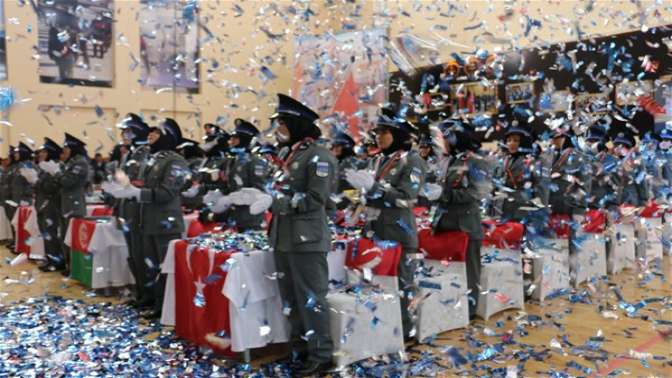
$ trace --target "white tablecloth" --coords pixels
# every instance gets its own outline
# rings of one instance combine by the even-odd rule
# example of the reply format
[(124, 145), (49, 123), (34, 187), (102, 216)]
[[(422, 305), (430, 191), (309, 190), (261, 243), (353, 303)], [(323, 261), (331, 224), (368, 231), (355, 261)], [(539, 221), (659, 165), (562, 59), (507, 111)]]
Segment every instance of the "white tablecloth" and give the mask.
[[(123, 233), (117, 226), (113, 220), (97, 220), (95, 229), (88, 246), (88, 251), (92, 256), (92, 288), (96, 289), (110, 287), (119, 287), (129, 285), (135, 283), (133, 276), (128, 265), (128, 250)], [(65, 244), (71, 247), (73, 219), (71, 220), (65, 237)]]
[(230, 263), (230, 267), (221, 293), (229, 299), (229, 308), (232, 348), (233, 352), (241, 352), (250, 349), (263, 347), (272, 343), (283, 343), (289, 340), (290, 329), (288, 318), (283, 315), (283, 304), (279, 291), (277, 279), (274, 275), (276, 271), (273, 253), (266, 251), (253, 251), (245, 253), (234, 253), (229, 260), (235, 260)]
[(8, 240), (13, 239), (13, 233), (12, 229), (11, 220), (8, 218), (4, 207), (0, 205), (0, 240)]
[[(170, 242), (164, 260), (161, 265), (161, 272), (166, 275), (166, 284), (164, 292), (164, 298), (160, 323), (167, 326), (175, 326), (175, 306), (176, 302), (175, 293), (175, 244), (181, 240), (177, 239)], [(196, 247), (194, 246), (188, 246), (187, 248), (192, 247)]]
[[(30, 246), (30, 250), (29, 259), (42, 260), (46, 259), (44, 241), (38, 225), (37, 216), (37, 212), (34, 206), (30, 206), (30, 214), (28, 218), (22, 226), (28, 232), (30, 240), (25, 242)], [(19, 225), (20, 206), (16, 211), (12, 220), (11, 224), (17, 229)], [(20, 244), (16, 240), (16, 247)]]
[(182, 234), (182, 238), (187, 238), (187, 233), (192, 222), (198, 220), (198, 216), (199, 216), (198, 212), (194, 212), (187, 214), (183, 215), (184, 225), (184, 230)]

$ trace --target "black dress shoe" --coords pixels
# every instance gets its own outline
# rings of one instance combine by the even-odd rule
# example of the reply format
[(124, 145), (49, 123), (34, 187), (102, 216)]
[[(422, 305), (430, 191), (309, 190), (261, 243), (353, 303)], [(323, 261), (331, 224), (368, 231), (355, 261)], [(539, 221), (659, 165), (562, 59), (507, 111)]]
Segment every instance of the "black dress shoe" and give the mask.
[(155, 320), (160, 318), (161, 314), (161, 312), (153, 310), (154, 309), (150, 309), (140, 312), (141, 317), (147, 320)]
[(64, 268), (65, 267), (53, 264), (50, 264), (46, 263), (48, 264), (43, 264), (39, 266), (38, 267), (39, 270), (43, 272), (53, 272), (63, 270)]
[(294, 375), (300, 377), (304, 377), (319, 374), (328, 370), (332, 367), (332, 362), (318, 362), (311, 360), (309, 360), (304, 363), (302, 368), (296, 370)]

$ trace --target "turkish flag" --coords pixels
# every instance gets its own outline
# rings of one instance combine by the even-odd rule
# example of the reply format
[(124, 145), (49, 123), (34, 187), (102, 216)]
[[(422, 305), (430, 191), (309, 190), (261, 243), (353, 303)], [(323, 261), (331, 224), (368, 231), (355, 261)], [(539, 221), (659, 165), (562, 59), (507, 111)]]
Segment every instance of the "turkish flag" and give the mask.
[(376, 242), (367, 238), (360, 238), (355, 241), (351, 241), (348, 245), (346, 257), (346, 266), (353, 269), (358, 269), (362, 266), (378, 257), (380, 258), (380, 262), (376, 266), (371, 269), (373, 274), (383, 276), (397, 276), (401, 255), (401, 247), (399, 243), (393, 242)]
[(358, 126), (360, 121), (358, 117), (354, 115), (359, 109), (359, 89), (354, 79), (352, 71), (350, 71), (341, 90), (336, 99), (332, 113), (336, 113), (336, 112), (344, 114), (347, 120), (349, 133), (357, 143), (359, 140), (359, 133)]
[(16, 234), (16, 244), (15, 248), (16, 252), (23, 253), (30, 255), (31, 249), (27, 242), (31, 236), (29, 232), (25, 229), (26, 222), (27, 222), (34, 208), (27, 206), (19, 206), (15, 216), (17, 221), (15, 226)]
[(227, 273), (222, 269), (232, 253), (211, 251), (207, 248), (196, 247), (190, 248), (186, 240), (175, 243), (175, 331), (177, 335), (198, 345), (210, 347), (218, 353), (233, 356), (234, 354), (229, 347), (224, 349), (220, 346), (209, 343), (205, 338), (215, 336), (221, 339), (230, 339), (231, 334), (229, 312), (229, 300), (221, 293)]

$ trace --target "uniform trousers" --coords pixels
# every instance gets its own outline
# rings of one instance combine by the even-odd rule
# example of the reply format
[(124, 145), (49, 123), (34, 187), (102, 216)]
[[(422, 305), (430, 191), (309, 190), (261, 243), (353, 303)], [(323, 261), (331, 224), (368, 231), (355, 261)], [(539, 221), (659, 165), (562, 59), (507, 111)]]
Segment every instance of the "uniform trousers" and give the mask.
[(285, 313), (289, 318), (291, 329), (290, 343), (293, 351), (300, 352), (306, 351), (310, 360), (321, 363), (330, 361), (332, 356), (333, 344), (330, 334), (329, 307), (326, 298), (328, 291), (328, 268), (326, 252), (300, 252), (274, 251), (275, 260), (280, 292), (283, 300), (283, 306)]

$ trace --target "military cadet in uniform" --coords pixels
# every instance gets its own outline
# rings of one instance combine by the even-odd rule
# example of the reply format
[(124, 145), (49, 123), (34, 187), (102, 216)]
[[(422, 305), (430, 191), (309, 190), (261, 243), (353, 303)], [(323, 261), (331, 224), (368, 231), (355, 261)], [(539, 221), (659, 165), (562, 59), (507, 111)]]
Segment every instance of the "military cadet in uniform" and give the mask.
[[(222, 166), (220, 175), (223, 195), (227, 196), (240, 191), (244, 188), (254, 188), (264, 192), (268, 180), (270, 166), (257, 154), (252, 152), (260, 133), (254, 125), (242, 119), (235, 119), (235, 129), (229, 140), (229, 155)], [(205, 210), (203, 216), (211, 221), (226, 222), (229, 227), (234, 227), (240, 232), (263, 229), (264, 213), (251, 214), (249, 204), (226, 203), (226, 198), (217, 200), (217, 204), (211, 207), (212, 214)]]
[(177, 150), (178, 153), (183, 156), (187, 163), (190, 173), (190, 177), (185, 184), (185, 186), (181, 195), (182, 204), (186, 209), (195, 210), (202, 206), (202, 195), (200, 195), (200, 189), (198, 185), (199, 169), (203, 166), (206, 159), (204, 152), (200, 147), (198, 142), (190, 139), (183, 139)]
[(404, 119), (397, 118), (395, 110), (391, 108), (382, 108), (375, 130), (377, 144), (382, 153), (372, 162), (373, 173), (369, 171), (347, 171), (346, 178), (354, 187), (365, 192), (368, 217), (366, 229), (372, 231), (376, 239), (395, 241), (402, 245), (402, 255), (399, 266), (399, 287), (402, 292), (401, 306), (404, 338), (409, 339), (414, 337), (413, 322), (409, 307), (415, 293), (414, 275), (418, 243), (415, 217), (413, 211), (420, 189), (424, 184), (425, 171), (423, 161), (417, 153), (411, 149), (417, 129), (410, 123)]
[[(198, 197), (201, 206), (208, 206), (209, 204), (203, 203), (206, 198), (210, 203), (211, 201), (207, 195), (216, 191), (220, 194), (224, 191), (224, 178), (219, 170), (228, 157), (228, 142), (230, 138), (229, 134), (216, 125), (208, 123), (204, 127), (205, 133), (204, 142), (200, 146), (205, 153), (206, 158), (201, 162), (200, 166), (195, 168), (196, 173), (192, 178), (191, 186), (187, 190), (182, 193), (183, 198), (189, 198)], [(199, 219), (203, 222), (212, 221), (208, 219), (210, 212), (205, 209), (206, 211), (200, 215)]]
[(54, 167), (52, 173), (56, 174), (60, 190), (60, 198), (61, 212), (59, 232), (66, 263), (66, 269), (63, 273), (68, 276), (69, 272), (70, 250), (65, 244), (65, 237), (70, 220), (76, 217), (84, 217), (86, 214), (85, 192), (88, 185), (89, 167), (85, 143), (70, 134), (66, 133), (63, 148), (62, 160), (66, 163), (61, 173)]
[(462, 231), (469, 234), (469, 241), (466, 259), (467, 281), (469, 291), (469, 313), (470, 319), (474, 318), (480, 291), (481, 246), (483, 235), (481, 224), (480, 207), (481, 200), (490, 190), (491, 183), (490, 170), (485, 159), (478, 154), (481, 144), (478, 136), (468, 123), (448, 123), (444, 129), (445, 146), (448, 166), (442, 184), (442, 191), (438, 201), (438, 207), (432, 223), (434, 233), (455, 230)]
[(641, 164), (640, 159), (635, 149), (635, 141), (633, 136), (625, 132), (619, 132), (613, 141), (614, 145), (614, 152), (616, 157), (620, 159), (620, 165), (617, 171), (616, 180), (617, 193), (616, 195), (618, 205), (626, 204), (638, 207), (644, 206), (649, 198), (647, 184), (643, 172), (644, 168)]
[[(2, 159), (2, 167), (0, 167), (0, 204), (5, 212), (5, 217), (8, 214), (6, 209), (9, 205), (5, 201), (10, 198), (8, 197), (9, 189), (9, 179), (8, 179), (11, 166), (13, 158), (11, 154), (13, 147), (10, 146), (10, 154), (7, 159)], [(11, 236), (8, 237), (10, 239), (0, 240), (0, 244), (5, 245), (9, 245), (11, 242)], [(12, 220), (8, 220), (8, 222)]]
[(584, 163), (581, 154), (575, 151), (574, 147), (569, 142), (567, 129), (560, 127), (554, 131), (551, 148), (552, 160), (550, 170), (551, 188), (549, 194), (549, 203), (553, 214), (566, 215), (571, 216), (583, 213), (585, 206), (586, 191), (583, 188), (584, 174), (583, 176)]
[(658, 196), (664, 198), (668, 201), (672, 201), (672, 125), (668, 122), (663, 129), (660, 130), (658, 134), (659, 139), (658, 148), (658, 157), (661, 162), (662, 168), (661, 174), (663, 182), (663, 188), (658, 192)]
[[(146, 274), (147, 269), (142, 251), (141, 205), (136, 198), (118, 199), (115, 210), (117, 218), (126, 238), (129, 254), (128, 258), (129, 266), (135, 280), (135, 298), (132, 302), (138, 309), (144, 309), (148, 307), (151, 299), (145, 296)], [(130, 152), (121, 160), (120, 169), (128, 179), (130, 183), (140, 188), (144, 187), (144, 174), (150, 155), (150, 148), (148, 142), (149, 126), (137, 114), (129, 113), (120, 125), (122, 132), (122, 138), (129, 143)]]
[(321, 131), (314, 123), (320, 116), (293, 98), (280, 94), (276, 112), (271, 118), (275, 128), (275, 134), (279, 144), (289, 151), (282, 168), (282, 173), (274, 182), (275, 193), (272, 202), (272, 218), (269, 235), (269, 242), (274, 251), (279, 286), (291, 327), (291, 347), (302, 364), (297, 373), (303, 375), (315, 374), (328, 368), (332, 357), (333, 343), (330, 336), (329, 310), (326, 298), (328, 290), (328, 268), (326, 256), (331, 247), (331, 239), (326, 210), (335, 177), (337, 164), (331, 152), (314, 142), (320, 137)]
[(527, 182), (531, 182), (533, 178), (529, 166), (529, 155), (532, 150), (532, 136), (530, 132), (521, 126), (513, 125), (505, 133), (506, 148), (502, 164), (496, 175), (499, 185), (504, 187), (500, 189), (504, 196), (501, 206), (501, 213), (497, 215), (504, 219), (519, 221), (523, 219), (528, 212), (520, 208), (527, 205), (534, 197), (534, 188), (530, 185), (526, 185)]
[[(17, 160), (15, 154), (16, 146), (9, 146), (9, 156), (8, 154), (9, 165), (3, 178), (2, 184), (3, 198), (2, 206), (4, 207), (7, 217), (10, 222), (13, 218), (16, 210), (16, 206), (11, 200), (11, 186), (13, 178), (18, 172), (17, 165), (18, 167)], [(8, 248), (11, 250), (14, 250), (13, 241), (10, 241)]]
[(348, 197), (343, 195), (344, 191), (353, 189), (345, 178), (345, 172), (349, 169), (362, 169), (366, 167), (366, 162), (361, 161), (355, 154), (354, 150), (355, 144), (354, 140), (346, 133), (339, 131), (332, 137), (331, 144), (331, 151), (338, 162), (338, 169), (336, 177), (335, 194), (332, 198), (336, 203), (334, 204), (337, 209), (346, 209), (351, 202)]
[(134, 198), (141, 204), (141, 226), (143, 260), (146, 265), (142, 268), (145, 272), (145, 282), (143, 299), (152, 305), (152, 309), (143, 312), (143, 316), (151, 319), (158, 318), (161, 313), (166, 276), (160, 273), (160, 264), (162, 264), (170, 241), (179, 238), (184, 230), (184, 224), (180, 201), (180, 192), (186, 182), (189, 172), (186, 161), (175, 150), (182, 140), (181, 130), (174, 120), (167, 118), (157, 127), (152, 127), (148, 136), (151, 154), (143, 174), (144, 185), (141, 187), (128, 183), (128, 179), (104, 184), (103, 189), (116, 198)]
[(38, 177), (38, 174), (33, 163), (33, 151), (28, 146), (20, 142), (15, 152), (15, 156), (17, 161), (17, 174), (13, 175), (11, 182), (11, 201), (18, 206), (25, 205), (33, 205), (33, 187), (37, 181)]
[(47, 261), (38, 268), (43, 271), (53, 271), (65, 269), (65, 259), (59, 238), (58, 231), (61, 214), (59, 191), (59, 184), (55, 173), (61, 170), (60, 157), (62, 153), (62, 149), (59, 145), (49, 138), (45, 138), (44, 143), (38, 151), (39, 171), (39, 177), (35, 187), (36, 200), (35, 207), (38, 214), (38, 223), (44, 242)]
[(589, 130), (585, 138), (588, 145), (588, 152), (591, 162), (591, 174), (586, 178), (590, 193), (587, 202), (588, 207), (594, 209), (608, 209), (617, 204), (615, 200), (616, 186), (614, 179), (616, 170), (618, 166), (618, 160), (612, 155), (608, 153), (607, 145), (608, 137), (605, 129), (597, 125), (593, 125)]

